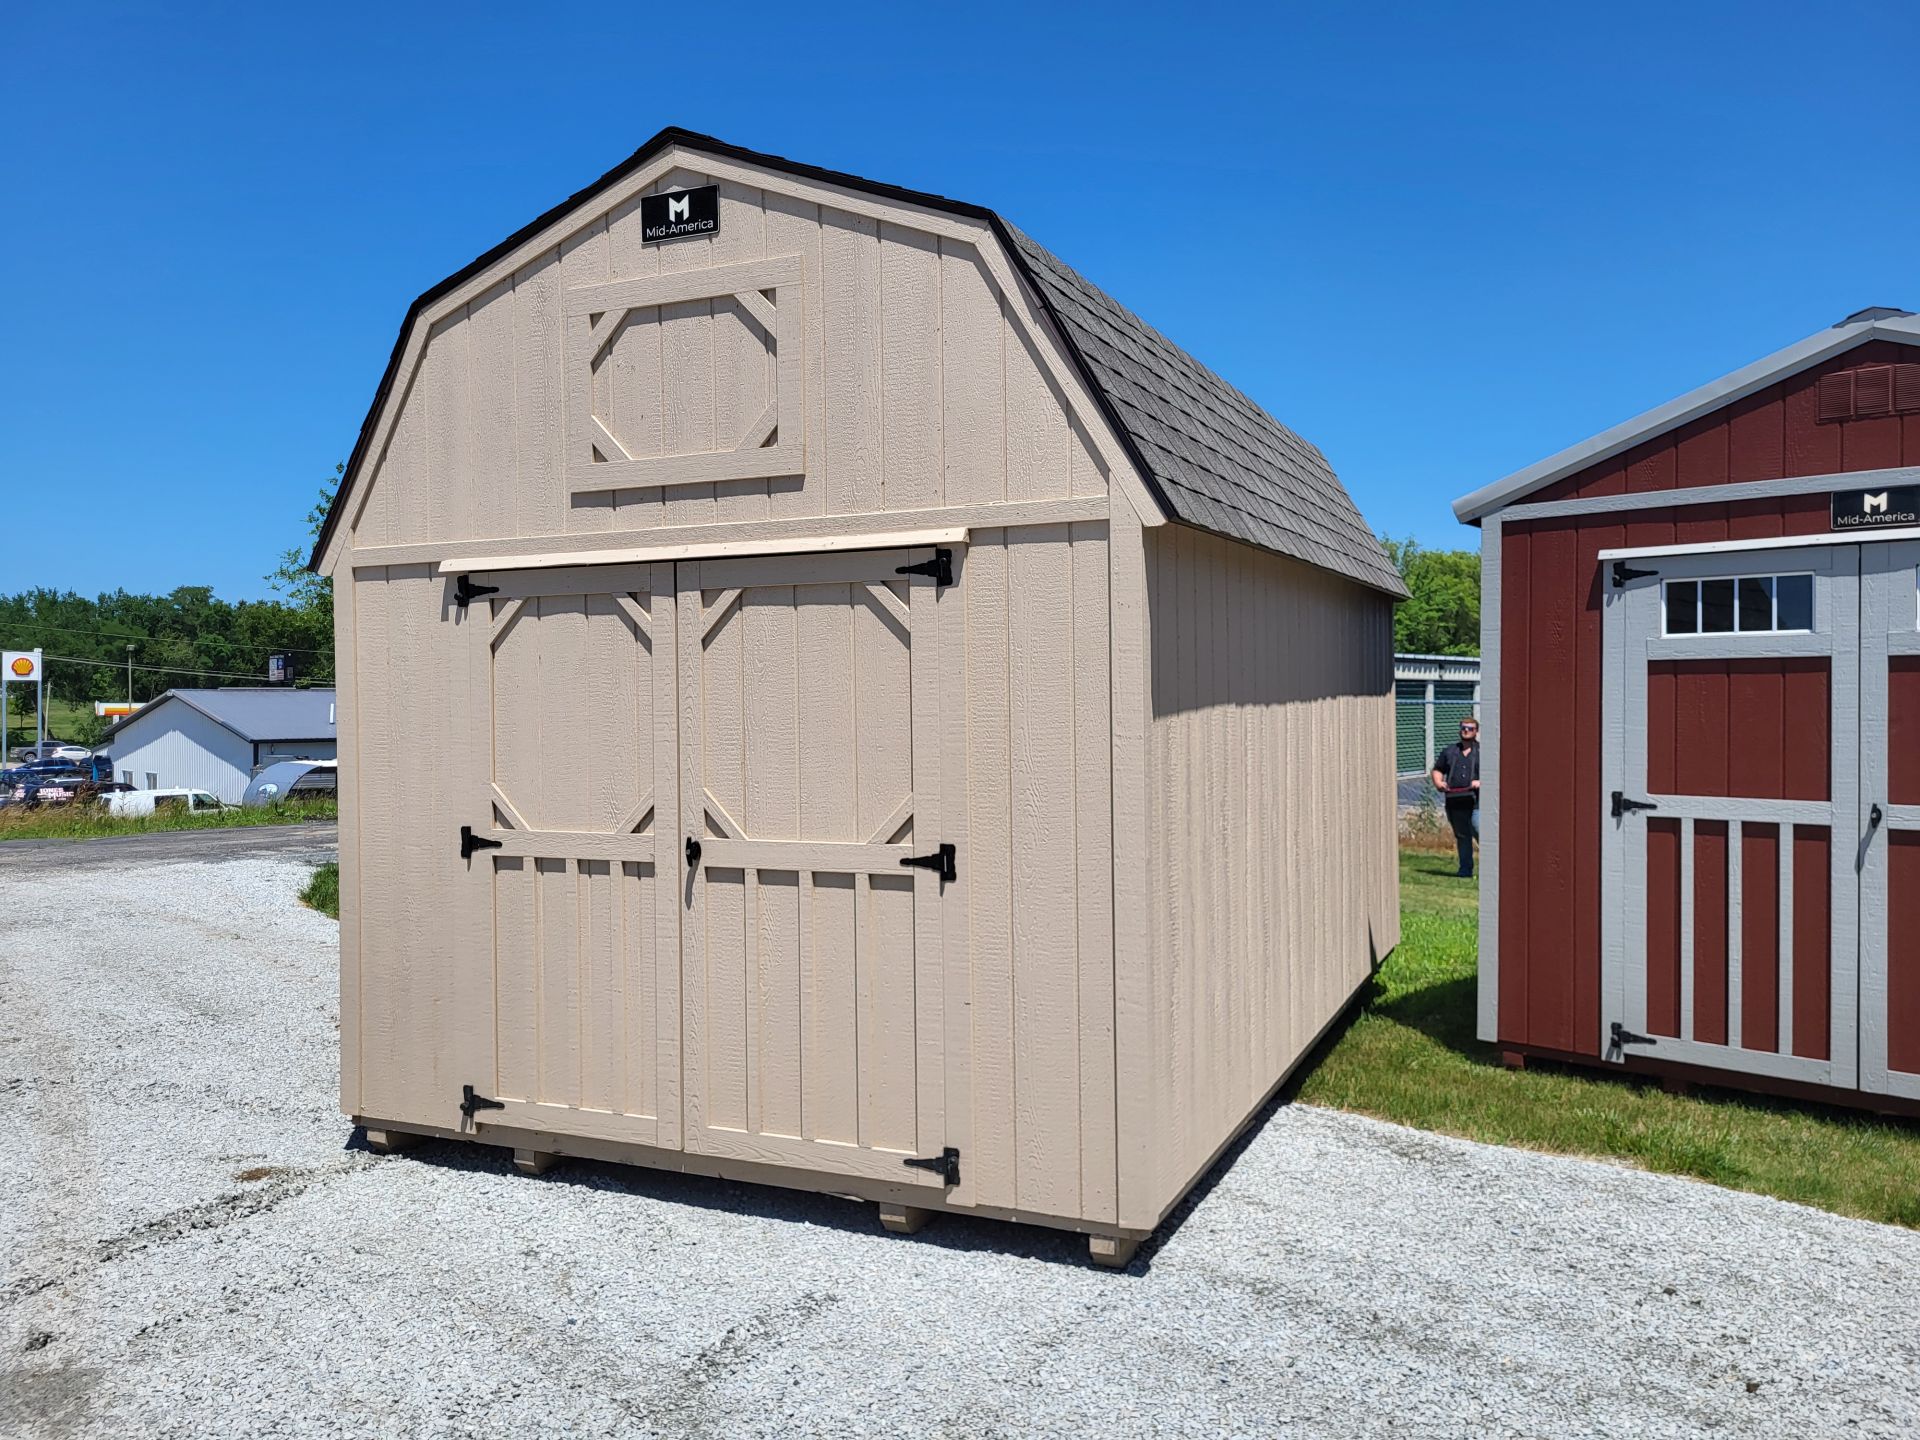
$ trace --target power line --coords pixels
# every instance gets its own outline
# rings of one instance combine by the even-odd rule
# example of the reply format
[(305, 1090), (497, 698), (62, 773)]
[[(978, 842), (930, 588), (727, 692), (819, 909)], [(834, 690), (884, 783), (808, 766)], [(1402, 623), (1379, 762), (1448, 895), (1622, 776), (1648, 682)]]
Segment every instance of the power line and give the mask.
[(121, 671), (131, 668), (140, 671), (157, 673), (191, 675), (202, 678), (224, 678), (263, 681), (263, 677), (257, 674), (236, 672), (213, 672), (181, 666), (160, 666), (135, 664), (130, 667), (126, 661), (100, 660), (45, 654), (43, 658), (49, 661), (85, 665)]

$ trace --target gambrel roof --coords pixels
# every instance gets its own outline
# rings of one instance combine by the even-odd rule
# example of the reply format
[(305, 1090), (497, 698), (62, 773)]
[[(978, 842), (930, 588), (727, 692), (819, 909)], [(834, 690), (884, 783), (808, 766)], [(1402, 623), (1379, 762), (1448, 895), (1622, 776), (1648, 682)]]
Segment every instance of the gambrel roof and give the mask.
[(672, 127), (658, 133), (627, 160), (419, 297), (411, 306), (310, 562), (317, 568), (361, 469), (376, 422), (393, 385), (411, 326), (426, 307), (674, 146), (987, 222), (1061, 337), (1061, 342), (1153, 497), (1168, 517), (1311, 564), (1399, 598), (1407, 593), (1399, 574), (1319, 450), (989, 209), (737, 147), (707, 136)]
[(1456, 500), (1452, 508), (1460, 521), (1471, 524), (1553, 483), (1675, 429), (1699, 417), (1729, 405), (1844, 352), (1875, 339), (1920, 346), (1920, 319), (1911, 312), (1887, 307), (1871, 307), (1853, 313), (1824, 330)]

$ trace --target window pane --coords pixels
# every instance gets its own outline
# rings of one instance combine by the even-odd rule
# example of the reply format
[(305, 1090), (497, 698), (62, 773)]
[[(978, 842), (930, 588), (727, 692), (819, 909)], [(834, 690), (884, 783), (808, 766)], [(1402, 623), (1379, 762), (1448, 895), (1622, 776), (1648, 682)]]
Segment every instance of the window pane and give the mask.
[(1698, 628), (1697, 609), (1697, 583), (1692, 581), (1675, 581), (1666, 583), (1666, 634), (1695, 634)]
[(1776, 577), (1776, 628), (1785, 631), (1811, 631), (1813, 627), (1812, 577), (1808, 575), (1788, 575)]
[(1742, 631), (1766, 631), (1773, 629), (1772, 600), (1773, 581), (1771, 577), (1744, 577), (1737, 582), (1738, 596), (1738, 628)]
[(1728, 579), (1715, 579), (1701, 582), (1702, 601), (1701, 606), (1701, 630), (1706, 633), (1727, 633), (1735, 630), (1734, 580)]

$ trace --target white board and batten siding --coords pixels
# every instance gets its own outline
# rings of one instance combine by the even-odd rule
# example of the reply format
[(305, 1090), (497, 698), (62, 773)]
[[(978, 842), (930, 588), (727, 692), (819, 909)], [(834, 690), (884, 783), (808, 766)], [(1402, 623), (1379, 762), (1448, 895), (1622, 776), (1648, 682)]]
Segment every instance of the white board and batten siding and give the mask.
[[(640, 170), (426, 308), (413, 327), (327, 562), (349, 584), (336, 607), (342, 663), (343, 1108), (365, 1122), (1039, 1220), (1117, 1236), (1149, 1230), (1352, 992), (1392, 930), (1390, 646), (1359, 586), (1164, 524), (1081, 378), (984, 223), (688, 152)], [(1163, 627), (1204, 623), (1173, 575), (1204, 552), (1221, 577), (1205, 603), (1262, 610), (1262, 625), (1176, 683), (1161, 674), (1186, 643)], [(714, 238), (642, 244), (642, 195), (717, 183), (722, 227)], [(1189, 836), (1219, 793), (1238, 796), (1237, 858), (1216, 879), (1180, 862), (1158, 828)], [(1293, 800), (1250, 792), (1290, 780), (1262, 746), (1326, 745), (1312, 804), (1324, 847), (1290, 835)], [(933, 554), (925, 534), (952, 551), (953, 585), (896, 571)], [(1184, 810), (1160, 794), (1168, 774), (1211, 776)], [(961, 1150), (959, 1183), (901, 1161)], [(956, 879), (898, 863), (954, 845)], [(459, 1114), (466, 1084), (504, 1108)], [(460, 827), (498, 843), (462, 862)], [(1379, 804), (1356, 800), (1368, 766), (1379, 772)], [(495, 591), (457, 605), (456, 575)], [(1353, 658), (1378, 640), (1381, 678)]]

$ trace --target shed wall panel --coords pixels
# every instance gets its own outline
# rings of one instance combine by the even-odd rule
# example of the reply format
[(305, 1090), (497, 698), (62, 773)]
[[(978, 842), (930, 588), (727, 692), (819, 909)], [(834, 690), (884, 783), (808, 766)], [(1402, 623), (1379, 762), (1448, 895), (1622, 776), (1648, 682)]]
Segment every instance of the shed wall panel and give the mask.
[(963, 607), (963, 656), (948, 657), (965, 677), (964, 715), (951, 717), (950, 733), (965, 746), (965, 795), (950, 797), (941, 836), (958, 844), (960, 879), (948, 891), (945, 925), (949, 987), (965, 979), (964, 1032), (948, 1043), (950, 1139), (966, 1153), (964, 1192), (972, 1203), (1113, 1220), (1116, 1202), (1116, 1121), (1113, 1104), (1112, 786), (1108, 526), (1087, 523), (978, 532), (966, 550), (955, 596)]
[[(1309, 1048), (1399, 936), (1389, 601), (1304, 565), (1176, 525), (1147, 535), (1150, 717), (1147, 735), (1151, 1004), (1142, 1020), (1155, 1032), (1147, 1054), (1122, 1048), (1123, 1142), (1133, 1160), (1132, 1126), (1151, 1129), (1151, 1150), (1122, 1168), (1121, 1223), (1150, 1227)], [(1144, 1086), (1128, 1083), (1135, 1065), (1155, 1067)]]

